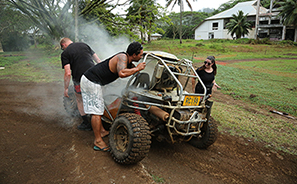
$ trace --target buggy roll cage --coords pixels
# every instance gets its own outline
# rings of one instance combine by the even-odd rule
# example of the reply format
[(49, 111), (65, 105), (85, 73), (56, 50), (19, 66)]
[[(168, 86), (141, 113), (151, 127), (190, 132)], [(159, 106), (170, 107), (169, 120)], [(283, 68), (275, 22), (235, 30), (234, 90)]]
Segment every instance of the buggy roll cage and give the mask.
[[(172, 61), (169, 61), (174, 59), (170, 58), (167, 58), (163, 56), (160, 56), (150, 52), (146, 52), (142, 62), (146, 62), (147, 64), (152, 61), (150, 59), (147, 63), (147, 57), (151, 56), (152, 57), (158, 60), (161, 65), (167, 70), (174, 79), (178, 86), (178, 91), (177, 91), (179, 98), (177, 104), (178, 108), (182, 109), (195, 108), (201, 108), (204, 106), (206, 99), (210, 97), (206, 95), (206, 88), (204, 84), (196, 72), (192, 65), (192, 61), (185, 59), (184, 59)], [(129, 94), (129, 93), (133, 93), (141, 95), (150, 98), (154, 98), (153, 96), (148, 94), (149, 93), (144, 93), (137, 91), (133, 91), (129, 90), (129, 87), (137, 75), (142, 72), (137, 72), (131, 77), (127, 83), (126, 87), (124, 90), (123, 97), (126, 97), (127, 100), (131, 102), (147, 105), (151, 105), (161, 107), (169, 108), (173, 109), (172, 104), (168, 101), (168, 105), (164, 105), (156, 103), (146, 102), (139, 101), (128, 98)], [(204, 94), (190, 93), (184, 93), (184, 89), (185, 89), (188, 83), (190, 78), (194, 78), (198, 80), (202, 85), (204, 89)], [(197, 96), (201, 96), (203, 97), (201, 101), (199, 106), (182, 106), (182, 103), (186, 95)], [(168, 68), (168, 64), (172, 64), (186, 67), (186, 68), (185, 72), (180, 73), (171, 71), (169, 67)], [(182, 85), (176, 76), (183, 76), (187, 77), (185, 85), (183, 87)], [(143, 110), (148, 110), (147, 108), (143, 108), (134, 106), (131, 106), (131, 107)], [(191, 71), (195, 74), (196, 75), (191, 75)], [(146, 91), (150, 91), (151, 89), (146, 90), (144, 89), (142, 90)], [(160, 100), (160, 97), (155, 99)]]

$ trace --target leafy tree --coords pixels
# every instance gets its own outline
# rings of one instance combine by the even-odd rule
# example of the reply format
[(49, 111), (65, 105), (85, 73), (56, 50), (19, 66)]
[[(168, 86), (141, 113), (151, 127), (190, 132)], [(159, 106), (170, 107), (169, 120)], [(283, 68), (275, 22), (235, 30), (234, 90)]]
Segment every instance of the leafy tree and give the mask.
[[(183, 5), (183, 0), (166, 0), (167, 4), (166, 2), (166, 7), (168, 7), (172, 4), (173, 4), (172, 7), (173, 8), (177, 3), (180, 7), (180, 29), (179, 34), (180, 40), (180, 44), (182, 44), (182, 25), (183, 17), (182, 19)], [(192, 12), (192, 7), (189, 1), (190, 0), (185, 0), (188, 6), (191, 10)], [(197, 0), (192, 0), (195, 1)]]
[(260, 3), (264, 8), (269, 9), (270, 7), (271, 0), (260, 0)]
[[(11, 5), (18, 9), (24, 14), (28, 16), (31, 19), (35, 26), (39, 28), (43, 33), (48, 35), (54, 40), (59, 40), (60, 38), (65, 36), (70, 37), (74, 37), (74, 8), (75, 8), (73, 4), (75, 0), (12, 0), (7, 0)], [(81, 10), (80, 8), (79, 16), (82, 17), (93, 18), (97, 15), (97, 19), (102, 19), (101, 23), (114, 22), (118, 20), (118, 19), (113, 20), (110, 12), (116, 7), (123, 4), (108, 5), (110, 1), (104, 0), (79, 0)], [(81, 21), (81, 25), (87, 23)]]
[(73, 19), (70, 12), (71, 5), (71, 1), (67, 0), (65, 3), (61, 0), (25, 0), (27, 1), (19, 0), (8, 0), (11, 4), (13, 6), (20, 10), (24, 14), (28, 16), (35, 25), (37, 27), (41, 29), (45, 33), (52, 37), (52, 38), (57, 40), (64, 36), (68, 36), (71, 31), (73, 27)]
[(132, 0), (130, 3), (131, 6), (128, 8), (126, 18), (127, 22), (129, 22), (131, 26), (132, 25), (136, 25), (138, 26), (137, 30), (139, 30), (141, 37), (141, 41), (144, 42), (145, 40), (145, 36), (147, 33), (148, 37), (148, 41), (150, 44), (150, 35), (154, 32), (164, 33), (164, 31), (160, 28), (158, 28), (156, 22), (161, 21), (168, 22), (168, 19), (163, 12), (163, 11), (162, 7), (158, 4), (156, 4), (154, 0)]
[(130, 6), (127, 11), (127, 16), (126, 20), (132, 24), (134, 24), (138, 25), (140, 32), (142, 42), (146, 41), (145, 40), (145, 24), (146, 22), (151, 20), (147, 20), (147, 17), (151, 17), (153, 14), (152, 12), (154, 8), (154, 3), (156, 3), (152, 0), (134, 0), (130, 1)]
[[(192, 38), (194, 34), (194, 28), (206, 18), (209, 17), (210, 14), (209, 13), (201, 12), (194, 12), (186, 11), (188, 12), (183, 12), (183, 26), (182, 31), (183, 29), (182, 36), (183, 39)], [(172, 24), (168, 25), (163, 27), (164, 30), (166, 30), (165, 35), (167, 37), (175, 39), (177, 35), (178, 37), (179, 35), (179, 29), (178, 31), (179, 25), (179, 21), (180, 13), (179, 13), (172, 12), (168, 15), (171, 20)]]
[(283, 17), (283, 24), (286, 25), (292, 25), (296, 27), (297, 25), (297, 4), (296, 0), (286, 0), (283, 2), (278, 2), (278, 3), (280, 6), (279, 11), (280, 9), (280, 13), (279, 15)]
[(167, 25), (165, 25), (164, 24), (163, 29), (167, 31), (165, 31), (165, 35), (163, 36), (175, 39), (179, 34), (178, 35), (179, 29), (179, 14), (174, 12), (173, 12), (169, 14), (169, 18), (171, 19), (171, 23)]
[[(80, 22), (81, 27), (84, 27), (84, 24), (93, 23), (98, 24), (96, 25), (102, 26), (107, 30), (110, 35), (114, 36), (122, 34), (127, 34), (131, 36), (132, 36), (130, 31), (131, 27), (125, 19), (121, 15), (117, 15), (111, 12), (115, 9), (115, 8), (120, 6), (125, 5), (125, 1), (122, 5), (118, 3), (114, 5), (111, 5), (107, 3), (97, 3), (101, 4), (96, 6), (92, 5), (93, 1), (89, 1), (91, 2), (84, 0), (86, 1), (81, 1), (79, 7), (80, 15), (84, 20)], [(91, 9), (88, 7), (92, 7)]]
[(232, 38), (234, 34), (236, 35), (236, 39), (241, 38), (242, 35), (243, 37), (249, 33), (249, 30), (252, 30), (252, 26), (251, 28), (252, 23), (249, 21), (247, 21), (247, 15), (249, 14), (244, 15), (243, 11), (238, 11), (237, 15), (233, 14), (231, 20), (230, 18), (230, 22), (226, 24), (226, 26), (228, 30), (228, 34), (231, 33)]
[(2, 0), (0, 2), (0, 18), (1, 16), (0, 23), (0, 51), (17, 51), (26, 49), (29, 45), (29, 31), (31, 28), (31, 23), (27, 16), (22, 14), (21, 12), (14, 8), (10, 6)]
[(286, 0), (282, 2), (279, 2), (276, 4), (280, 5), (280, 9), (279, 7), (280, 12), (279, 16), (282, 16), (283, 18), (283, 24), (287, 26), (291, 25), (294, 26), (295, 30), (295, 35), (294, 42), (296, 42), (297, 40), (297, 4), (296, 0)]

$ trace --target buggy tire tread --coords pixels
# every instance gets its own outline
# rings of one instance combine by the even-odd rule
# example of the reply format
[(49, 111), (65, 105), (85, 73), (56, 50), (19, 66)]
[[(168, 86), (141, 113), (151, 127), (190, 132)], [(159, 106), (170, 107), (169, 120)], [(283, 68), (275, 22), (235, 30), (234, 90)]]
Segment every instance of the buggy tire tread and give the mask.
[(63, 98), (63, 102), (64, 108), (68, 114), (72, 117), (79, 117), (80, 115), (79, 111), (78, 110), (76, 99), (76, 98), (73, 85), (70, 85), (68, 88), (68, 93), (69, 97), (65, 97), (65, 95)]
[(209, 121), (207, 124), (206, 132), (202, 135), (202, 138), (193, 137), (189, 142), (191, 145), (200, 149), (205, 149), (209, 147), (211, 145), (216, 141), (218, 135), (218, 131), (217, 124), (214, 122)]
[(111, 127), (109, 136), (109, 140), (111, 149), (111, 155), (115, 162), (128, 165), (129, 164), (134, 164), (140, 161), (147, 156), (148, 153), (150, 148), (151, 140), (150, 132), (148, 124), (144, 118), (143, 117), (133, 113), (124, 113), (119, 115), (116, 119), (123, 118), (129, 121), (130, 123), (130, 127), (126, 126), (127, 128), (131, 128), (133, 133), (132, 138), (126, 151), (123, 153), (116, 149), (116, 145), (115, 140), (113, 136), (117, 127), (119, 123), (115, 120)]

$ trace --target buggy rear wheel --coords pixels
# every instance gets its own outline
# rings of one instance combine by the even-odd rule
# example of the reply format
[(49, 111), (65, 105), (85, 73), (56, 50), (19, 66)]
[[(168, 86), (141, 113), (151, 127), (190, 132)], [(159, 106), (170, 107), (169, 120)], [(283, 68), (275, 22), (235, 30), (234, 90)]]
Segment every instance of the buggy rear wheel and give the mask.
[(71, 84), (68, 88), (68, 93), (69, 97), (65, 97), (64, 95), (63, 100), (63, 104), (66, 111), (70, 116), (75, 117), (79, 117), (80, 115), (80, 114), (78, 110), (76, 99), (75, 93), (74, 90), (74, 86), (72, 85)]
[(133, 164), (138, 162), (142, 160), (146, 156), (149, 151), (151, 142), (151, 138), (149, 130), (148, 124), (144, 118), (136, 114), (130, 113), (125, 113), (118, 116), (113, 123), (111, 127), (109, 136), (109, 140), (111, 151), (112, 158), (118, 163), (123, 164)]
[(205, 149), (211, 145), (216, 141), (218, 132), (217, 126), (215, 122), (208, 121), (206, 124), (205, 122), (201, 130), (201, 134), (197, 135), (198, 136), (193, 136), (191, 140), (189, 142), (191, 145), (200, 149)]

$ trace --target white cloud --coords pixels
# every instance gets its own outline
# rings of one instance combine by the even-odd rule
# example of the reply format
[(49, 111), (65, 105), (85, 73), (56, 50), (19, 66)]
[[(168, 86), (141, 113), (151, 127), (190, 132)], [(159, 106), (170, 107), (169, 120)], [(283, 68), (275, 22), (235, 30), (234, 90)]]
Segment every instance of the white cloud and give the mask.
[[(204, 8), (212, 8), (217, 9), (220, 5), (225, 3), (231, 0), (198, 0), (194, 2), (193, 0), (189, 0), (194, 12), (195, 11), (202, 10)], [(172, 6), (168, 7), (168, 11), (180, 12), (180, 7), (176, 4), (172, 10)], [(190, 11), (190, 9), (186, 3), (186, 1), (183, 1), (184, 5), (184, 11)], [(156, 2), (165, 7), (166, 3), (166, 1), (164, 0), (159, 0)]]
[[(225, 3), (231, 0), (198, 0), (194, 2), (193, 0), (189, 0), (190, 3), (193, 9), (193, 11), (198, 11), (203, 9), (204, 8), (208, 8), (217, 9), (220, 5)], [(176, 4), (172, 10), (172, 4), (171, 6), (167, 8), (168, 12), (174, 11), (175, 12), (180, 12), (180, 7)], [(129, 7), (127, 6), (118, 8), (114, 11), (113, 11), (114, 13), (118, 12), (121, 14), (123, 14), (125, 9)], [(165, 7), (166, 3), (166, 0), (157, 0), (156, 3), (158, 3), (162, 6)], [(187, 2), (183, 0), (184, 4), (184, 11), (190, 11), (190, 9), (186, 3)], [(124, 1), (122, 0), (119, 2)]]

